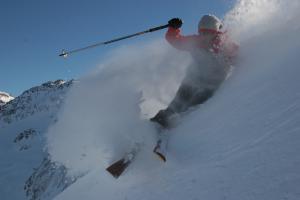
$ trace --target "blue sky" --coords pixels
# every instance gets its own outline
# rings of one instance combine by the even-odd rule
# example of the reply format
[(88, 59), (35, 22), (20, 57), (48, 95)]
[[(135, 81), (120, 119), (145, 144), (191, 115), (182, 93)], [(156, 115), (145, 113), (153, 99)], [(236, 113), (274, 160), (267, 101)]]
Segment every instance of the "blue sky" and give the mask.
[(222, 17), (232, 5), (232, 0), (146, 0), (97, 0), (75, 1), (67, 0), (1, 0), (0, 7), (0, 84), (0, 91), (4, 91), (16, 96), (20, 94), (25, 90), (50, 80), (63, 79), (67, 80), (79, 77), (93, 68), (103, 60), (108, 52), (122, 45), (148, 41), (157, 38), (164, 37), (165, 30), (164, 30), (89, 50), (75, 54), (66, 59), (62, 59), (58, 55), (62, 49), (70, 50), (103, 41), (145, 30), (149, 28), (165, 24), (170, 18), (179, 17), (184, 20), (183, 31), (184, 34), (191, 34), (196, 33), (198, 22), (202, 14), (212, 13)]

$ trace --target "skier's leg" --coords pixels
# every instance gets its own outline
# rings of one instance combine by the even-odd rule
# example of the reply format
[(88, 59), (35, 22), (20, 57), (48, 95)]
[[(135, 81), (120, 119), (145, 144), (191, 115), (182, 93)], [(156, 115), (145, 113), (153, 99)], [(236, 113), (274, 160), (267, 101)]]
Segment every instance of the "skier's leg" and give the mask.
[(187, 110), (189, 106), (189, 102), (191, 101), (193, 97), (195, 92), (195, 88), (189, 85), (182, 84), (184, 85), (181, 85), (176, 94), (174, 98), (169, 105), (167, 109), (172, 110), (177, 113), (179, 113), (183, 112)]
[(203, 89), (202, 89), (195, 94), (194, 95), (191, 99), (189, 103), (189, 106), (195, 106), (201, 104), (202, 104), (207, 101), (207, 100), (213, 96), (214, 92), (215, 91), (211, 89), (207, 89), (205, 88)]
[(193, 96), (193, 88), (189, 86), (185, 85), (182, 85), (178, 90), (174, 98), (167, 108), (163, 110), (161, 110), (152, 118), (150, 120), (159, 124), (164, 128), (169, 128), (170, 126), (170, 117), (175, 114), (178, 113), (180, 113), (187, 110), (189, 103), (187, 102), (191, 101), (191, 100)]
[(164, 110), (160, 110), (155, 116), (150, 119), (150, 121), (155, 122), (159, 124), (164, 128), (169, 128), (170, 124), (169, 123), (169, 117), (173, 114), (175, 113), (170, 110), (166, 109)]

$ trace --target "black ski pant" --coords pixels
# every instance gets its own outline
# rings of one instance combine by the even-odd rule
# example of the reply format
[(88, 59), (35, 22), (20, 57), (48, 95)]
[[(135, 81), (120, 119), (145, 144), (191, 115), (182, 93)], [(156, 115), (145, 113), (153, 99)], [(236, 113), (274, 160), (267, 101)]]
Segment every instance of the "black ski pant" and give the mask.
[(213, 89), (203, 88), (199, 89), (199, 88), (188, 85), (181, 85), (176, 94), (174, 98), (167, 108), (163, 110), (160, 110), (154, 117), (150, 119), (151, 121), (159, 123), (162, 127), (167, 128), (171, 127), (170, 126), (170, 117), (175, 114), (179, 114), (188, 110), (188, 108), (201, 104), (202, 104), (207, 100), (213, 95), (214, 91)]

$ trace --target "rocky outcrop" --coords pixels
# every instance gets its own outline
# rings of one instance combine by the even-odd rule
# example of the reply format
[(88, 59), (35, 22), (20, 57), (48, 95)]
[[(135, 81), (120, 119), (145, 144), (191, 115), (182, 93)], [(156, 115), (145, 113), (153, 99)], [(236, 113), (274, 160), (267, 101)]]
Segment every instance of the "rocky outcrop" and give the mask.
[(30, 200), (45, 199), (51, 199), (61, 192), (70, 185), (76, 181), (76, 178), (72, 178), (67, 176), (67, 169), (62, 165), (57, 164), (52, 162), (47, 156), (41, 163), (39, 167), (34, 170), (33, 174), (28, 178), (25, 184), (24, 188), (26, 195)]

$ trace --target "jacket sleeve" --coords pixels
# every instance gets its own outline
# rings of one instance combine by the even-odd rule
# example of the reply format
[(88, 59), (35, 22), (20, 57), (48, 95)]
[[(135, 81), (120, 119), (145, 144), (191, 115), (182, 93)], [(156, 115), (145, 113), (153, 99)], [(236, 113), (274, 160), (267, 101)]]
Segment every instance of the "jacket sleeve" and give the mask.
[(166, 33), (165, 37), (168, 42), (174, 47), (180, 50), (190, 51), (191, 50), (196, 46), (196, 36), (194, 35), (188, 36), (184, 36), (180, 34), (180, 29), (176, 29), (171, 27), (169, 27), (167, 32)]

